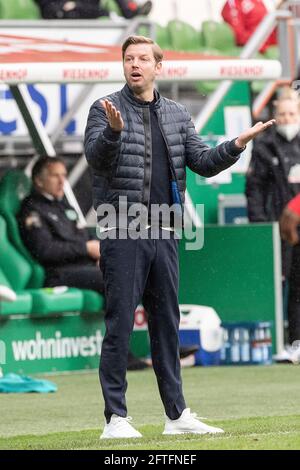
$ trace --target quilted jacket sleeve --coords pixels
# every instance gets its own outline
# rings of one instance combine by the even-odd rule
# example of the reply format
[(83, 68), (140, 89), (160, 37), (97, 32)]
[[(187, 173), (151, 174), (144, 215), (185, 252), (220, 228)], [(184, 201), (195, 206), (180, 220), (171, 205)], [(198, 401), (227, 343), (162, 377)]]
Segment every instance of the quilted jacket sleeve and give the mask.
[(111, 129), (108, 123), (104, 109), (99, 101), (96, 101), (92, 106), (89, 113), (85, 134), (84, 144), (86, 157), (88, 162), (93, 169), (100, 171), (103, 169), (107, 169), (113, 165), (118, 155), (121, 143), (121, 132), (116, 132)]
[(211, 177), (228, 168), (234, 164), (239, 159), (239, 155), (243, 150), (235, 146), (234, 141), (235, 140), (224, 142), (213, 148), (206, 145), (196, 131), (193, 123), (188, 112), (186, 110), (186, 133), (187, 133), (185, 149), (187, 166), (194, 172), (205, 177)]

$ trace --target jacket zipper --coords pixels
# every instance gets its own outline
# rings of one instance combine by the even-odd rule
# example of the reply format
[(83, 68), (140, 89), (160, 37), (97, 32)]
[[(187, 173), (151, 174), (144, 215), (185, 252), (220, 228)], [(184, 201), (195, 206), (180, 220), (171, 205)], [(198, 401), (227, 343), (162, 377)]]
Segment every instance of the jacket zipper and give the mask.
[(155, 113), (157, 117), (158, 125), (160, 130), (167, 149), (168, 157), (170, 168), (171, 176), (173, 181), (176, 181), (178, 191), (180, 199), (180, 203), (182, 211), (182, 215), (183, 213), (183, 205), (179, 189), (178, 182), (175, 170), (173, 164), (170, 151), (167, 140), (163, 131), (159, 117), (156, 111), (155, 112)]
[(147, 208), (149, 215), (150, 192), (151, 188), (152, 168), (152, 138), (151, 131), (150, 110), (148, 106), (147, 108), (143, 108), (143, 119), (145, 135), (145, 157), (144, 172), (144, 176), (143, 193), (142, 202)]

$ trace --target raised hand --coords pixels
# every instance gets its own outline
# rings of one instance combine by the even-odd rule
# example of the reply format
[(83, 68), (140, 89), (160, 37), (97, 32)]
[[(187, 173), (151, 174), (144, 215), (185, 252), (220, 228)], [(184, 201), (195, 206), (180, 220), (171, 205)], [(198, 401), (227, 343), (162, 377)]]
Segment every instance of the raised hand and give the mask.
[(104, 107), (109, 124), (112, 130), (119, 132), (124, 128), (124, 122), (123, 120), (120, 112), (109, 100), (105, 99), (106, 100), (100, 100), (101, 105)]
[(238, 147), (242, 148), (246, 146), (248, 142), (252, 140), (254, 138), (259, 134), (264, 131), (268, 128), (272, 126), (276, 122), (275, 119), (271, 119), (265, 123), (261, 122), (256, 123), (253, 127), (250, 128), (245, 131), (236, 139), (235, 143)]

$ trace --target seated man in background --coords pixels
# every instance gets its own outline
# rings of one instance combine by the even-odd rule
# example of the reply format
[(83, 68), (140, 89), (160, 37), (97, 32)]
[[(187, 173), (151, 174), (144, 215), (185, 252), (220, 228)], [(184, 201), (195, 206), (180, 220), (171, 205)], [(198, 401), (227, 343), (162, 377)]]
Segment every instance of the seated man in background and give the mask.
[[(109, 11), (101, 6), (101, 0), (77, 0), (73, 1), (65, 0), (35, 0), (41, 11), (41, 16), (45, 19), (91, 19), (105, 16), (109, 16)], [(115, 0), (122, 14), (125, 18), (130, 19), (138, 15), (148, 15), (152, 7), (152, 1), (147, 1), (143, 4), (139, 5), (136, 1), (122, 0)]]
[(100, 245), (99, 240), (92, 239), (87, 230), (80, 227), (76, 211), (69, 204), (64, 197), (64, 184), (67, 174), (66, 166), (61, 158), (45, 157), (38, 160), (35, 164), (32, 171), (33, 188), (29, 196), (24, 199), (18, 218), (21, 236), (27, 248), (35, 259), (45, 268), (46, 274), (45, 286), (50, 287), (63, 285), (94, 290), (98, 292), (103, 292), (103, 278), (99, 267), (100, 251)]

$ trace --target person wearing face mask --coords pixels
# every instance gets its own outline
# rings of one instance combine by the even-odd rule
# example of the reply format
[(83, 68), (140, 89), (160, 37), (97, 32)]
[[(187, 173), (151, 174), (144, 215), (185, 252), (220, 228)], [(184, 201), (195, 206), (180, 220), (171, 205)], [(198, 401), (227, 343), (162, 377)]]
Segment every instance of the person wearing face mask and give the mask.
[[(300, 111), (298, 94), (293, 90), (285, 88), (279, 98), (275, 103), (275, 111), (276, 125), (254, 141), (253, 151), (246, 179), (246, 191), (249, 222), (265, 222), (278, 221), (285, 207), (300, 191)], [(300, 339), (300, 245), (290, 246), (286, 241), (282, 239), (282, 277), (284, 290), (286, 289), (288, 280), (288, 300), (289, 344)]]

